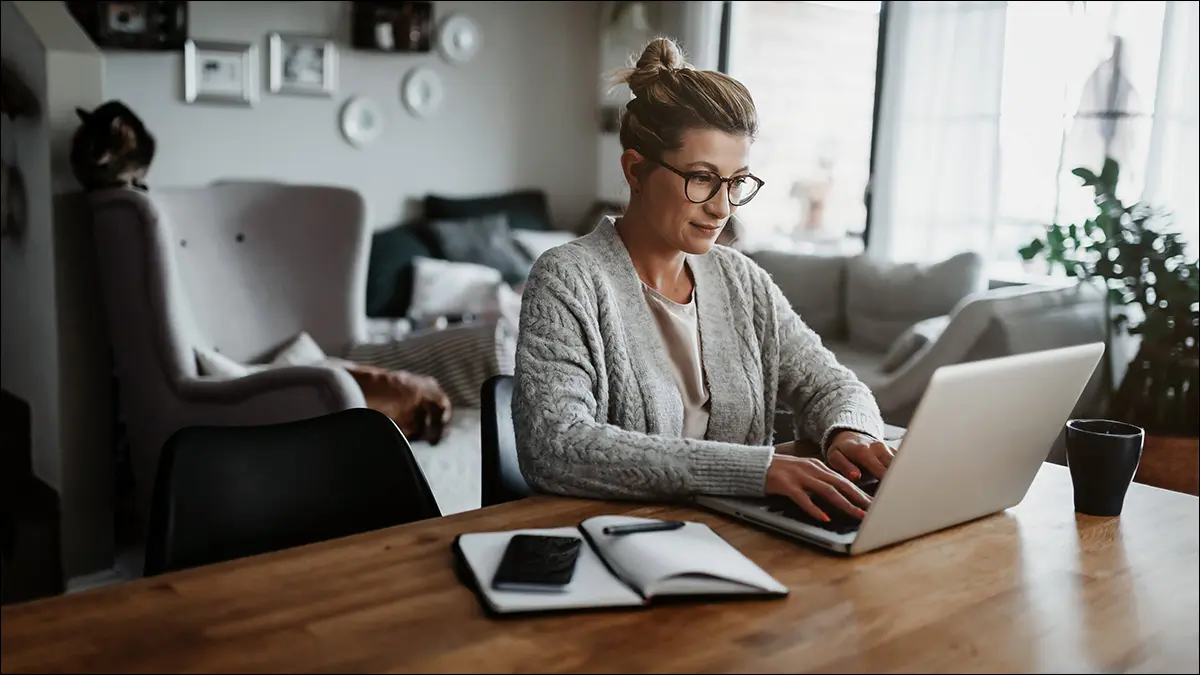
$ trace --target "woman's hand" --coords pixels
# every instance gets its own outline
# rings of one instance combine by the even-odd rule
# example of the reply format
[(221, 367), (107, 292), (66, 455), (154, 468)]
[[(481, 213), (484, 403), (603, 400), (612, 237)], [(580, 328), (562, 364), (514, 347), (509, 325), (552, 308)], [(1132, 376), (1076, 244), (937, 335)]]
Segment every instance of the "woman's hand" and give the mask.
[(814, 503), (812, 496), (819, 496), (824, 503), (841, 510), (855, 518), (862, 519), (871, 499), (851, 482), (831, 469), (818, 459), (776, 454), (767, 470), (765, 489), (768, 495), (779, 495), (789, 498), (810, 515), (819, 520), (827, 522), (831, 519)]
[(853, 480), (857, 480), (861, 477), (860, 468), (869, 472), (877, 478), (882, 479), (891, 462), (894, 454), (890, 447), (881, 441), (855, 431), (845, 430), (835, 435), (827, 453), (829, 466)]

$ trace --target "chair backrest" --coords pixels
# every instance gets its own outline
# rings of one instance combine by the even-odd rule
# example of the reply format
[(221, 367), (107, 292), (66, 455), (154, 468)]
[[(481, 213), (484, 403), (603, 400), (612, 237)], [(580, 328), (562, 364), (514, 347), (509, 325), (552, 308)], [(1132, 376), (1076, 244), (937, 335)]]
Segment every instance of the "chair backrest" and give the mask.
[(485, 507), (517, 500), (535, 494), (526, 482), (520, 469), (513, 426), (512, 409), (513, 377), (508, 375), (496, 375), (489, 378), (483, 383), (481, 393), (481, 505)]
[(189, 427), (176, 432), (165, 444), (159, 464), (146, 551), (145, 576), (274, 551), (440, 516), (440, 510), (408, 442), (392, 420), (371, 409), (358, 408), (293, 422), (258, 426)]
[[(96, 192), (91, 196), (102, 273), (109, 279), (108, 303), (117, 314), (145, 311), (161, 315), (156, 332), (164, 334), (168, 366), (186, 376), (195, 375), (195, 347), (214, 349), (236, 361), (247, 362), (265, 357), (304, 330), (328, 353), (339, 353), (365, 334), (365, 283), (370, 234), (362, 196), (352, 189), (334, 186), (266, 183), (261, 182), (226, 182), (198, 187), (156, 188), (146, 194), (132, 189)], [(138, 288), (138, 295), (123, 295), (124, 285)]]

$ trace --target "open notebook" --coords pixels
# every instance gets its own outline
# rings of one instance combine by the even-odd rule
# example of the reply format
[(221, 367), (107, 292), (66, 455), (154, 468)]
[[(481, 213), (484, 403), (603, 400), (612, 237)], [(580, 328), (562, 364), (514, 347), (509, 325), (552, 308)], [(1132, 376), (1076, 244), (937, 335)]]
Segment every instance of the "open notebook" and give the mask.
[[(677, 530), (612, 536), (602, 533), (605, 526), (654, 521), (648, 519), (624, 516), (600, 516), (585, 520), (576, 528), (531, 529), (461, 534), (456, 538), (453, 547), (459, 573), (479, 597), (485, 609), (494, 614), (501, 614), (646, 606), (658, 598), (695, 598), (723, 596), (772, 597), (785, 596), (789, 590), (704, 524), (692, 522)], [(584, 543), (577, 561), (574, 577), (563, 593), (496, 591), (490, 583), (511, 536), (521, 533), (580, 537)]]

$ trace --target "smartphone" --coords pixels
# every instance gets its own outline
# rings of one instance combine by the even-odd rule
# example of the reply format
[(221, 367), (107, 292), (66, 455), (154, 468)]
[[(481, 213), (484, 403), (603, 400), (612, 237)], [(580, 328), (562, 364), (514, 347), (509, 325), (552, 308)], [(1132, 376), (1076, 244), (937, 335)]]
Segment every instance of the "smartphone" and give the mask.
[(492, 581), (493, 588), (497, 590), (543, 592), (563, 592), (571, 581), (582, 544), (581, 539), (575, 537), (522, 534), (516, 534), (510, 539)]

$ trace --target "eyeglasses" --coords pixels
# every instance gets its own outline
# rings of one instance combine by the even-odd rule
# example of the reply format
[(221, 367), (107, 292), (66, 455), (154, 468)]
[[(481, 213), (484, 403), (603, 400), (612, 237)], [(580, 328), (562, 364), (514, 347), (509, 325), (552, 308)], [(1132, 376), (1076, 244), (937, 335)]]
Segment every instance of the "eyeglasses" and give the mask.
[(717, 194), (724, 183), (728, 183), (728, 201), (733, 206), (740, 206), (748, 203), (766, 182), (750, 174), (724, 178), (712, 171), (702, 171), (684, 172), (658, 159), (648, 157), (652, 161), (685, 179), (685, 195), (690, 202), (699, 204), (707, 202)]

